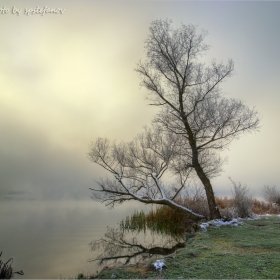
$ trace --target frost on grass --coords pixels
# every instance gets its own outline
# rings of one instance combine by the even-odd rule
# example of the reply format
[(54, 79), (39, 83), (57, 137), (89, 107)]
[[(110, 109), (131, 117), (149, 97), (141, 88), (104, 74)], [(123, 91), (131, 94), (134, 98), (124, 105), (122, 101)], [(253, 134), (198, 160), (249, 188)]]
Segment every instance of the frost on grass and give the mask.
[(162, 271), (163, 267), (165, 264), (165, 260), (163, 259), (159, 260), (156, 260), (153, 264), (156, 270)]
[(200, 224), (200, 227), (205, 231), (207, 231), (207, 228), (210, 226), (217, 226), (215, 227), (226, 226), (230, 225), (233, 226), (237, 226), (241, 224), (240, 219), (233, 219), (230, 221), (224, 221), (221, 219), (217, 219), (215, 220), (211, 220), (211, 221)]
[[(225, 221), (222, 219), (217, 219), (213, 220), (203, 223), (200, 224), (200, 228), (204, 230), (202, 231), (207, 231), (207, 228), (210, 226), (220, 227), (221, 226), (238, 226), (242, 224), (241, 220), (254, 220), (261, 219), (259, 218), (263, 215), (256, 215), (254, 214), (249, 217), (245, 218), (235, 218), (230, 221)], [(266, 216), (270, 216), (270, 214), (266, 214)], [(280, 218), (280, 215), (279, 216)]]

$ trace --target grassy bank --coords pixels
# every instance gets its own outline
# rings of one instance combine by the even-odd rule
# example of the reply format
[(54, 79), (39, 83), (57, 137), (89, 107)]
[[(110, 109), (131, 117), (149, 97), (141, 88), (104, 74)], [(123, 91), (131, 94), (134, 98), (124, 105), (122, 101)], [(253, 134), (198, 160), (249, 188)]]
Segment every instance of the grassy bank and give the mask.
[(279, 236), (280, 230), (280, 216), (266, 217), (258, 220), (244, 221), (242, 225), (237, 227), (228, 226), (219, 228), (211, 227), (205, 232), (197, 232), (192, 238), (187, 241), (187, 246), (177, 251), (175, 256), (168, 256), (164, 257), (166, 266), (162, 272), (156, 271), (152, 264), (155, 259), (149, 259), (145, 264), (116, 268), (106, 268), (96, 277), (102, 279), (110, 279), (115, 276), (118, 278), (187, 278), (213, 278), (217, 279), (234, 278), (280, 278), (280, 240)]

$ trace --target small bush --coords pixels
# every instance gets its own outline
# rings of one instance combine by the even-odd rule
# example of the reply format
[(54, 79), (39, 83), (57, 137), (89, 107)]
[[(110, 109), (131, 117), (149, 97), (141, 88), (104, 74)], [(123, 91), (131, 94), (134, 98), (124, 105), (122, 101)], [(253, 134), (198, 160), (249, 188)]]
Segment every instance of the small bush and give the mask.
[(234, 202), (238, 216), (242, 218), (248, 217), (251, 216), (252, 212), (253, 201), (252, 197), (248, 196), (248, 191), (250, 190), (246, 187), (248, 186), (242, 186), (241, 183), (236, 184), (233, 180), (230, 179), (233, 185), (232, 193), (233, 193), (234, 198)]
[(205, 195), (205, 191), (203, 187), (201, 186), (196, 186), (188, 188), (184, 194), (184, 196), (176, 200), (177, 203), (182, 205), (190, 209), (195, 212), (207, 217), (209, 216), (209, 209), (207, 199)]
[(234, 218), (238, 218), (238, 216), (239, 216), (237, 211), (235, 207), (231, 207), (233, 208), (228, 208), (220, 209), (220, 213), (222, 218), (225, 220), (232, 220)]
[[(14, 274), (16, 274), (23, 275), (23, 271), (13, 272), (13, 268), (11, 266), (13, 262), (13, 260), (11, 257), (5, 264), (0, 258), (0, 279), (9, 279), (13, 278)], [(0, 256), (1, 258), (2, 253), (1, 251)]]
[(265, 200), (271, 203), (275, 203), (280, 206), (280, 191), (276, 190), (276, 187), (274, 186), (270, 187), (272, 186), (264, 186), (263, 189)]

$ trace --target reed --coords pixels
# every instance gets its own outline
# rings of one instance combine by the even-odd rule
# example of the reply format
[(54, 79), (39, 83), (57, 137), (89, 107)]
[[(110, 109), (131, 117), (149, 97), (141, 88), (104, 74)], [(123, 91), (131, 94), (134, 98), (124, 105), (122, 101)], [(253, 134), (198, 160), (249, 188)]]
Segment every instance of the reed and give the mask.
[(172, 236), (182, 236), (187, 232), (191, 232), (193, 229), (194, 220), (189, 217), (166, 206), (157, 206), (146, 214), (142, 211), (138, 211), (134, 212), (131, 216), (128, 216), (120, 222), (120, 228), (125, 231), (134, 231), (138, 232), (142, 231), (145, 233), (148, 228), (152, 233), (161, 234), (166, 234)]

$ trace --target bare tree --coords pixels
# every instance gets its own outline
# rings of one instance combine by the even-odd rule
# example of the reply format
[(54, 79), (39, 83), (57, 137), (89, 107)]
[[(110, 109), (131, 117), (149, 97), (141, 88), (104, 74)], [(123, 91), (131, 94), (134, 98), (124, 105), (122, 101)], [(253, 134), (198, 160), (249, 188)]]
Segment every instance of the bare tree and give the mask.
[[(132, 142), (111, 145), (107, 139), (99, 139), (93, 144), (89, 153), (89, 159), (100, 165), (112, 174), (114, 178), (98, 181), (100, 189), (93, 189), (93, 197), (113, 207), (117, 203), (121, 203), (128, 200), (137, 200), (144, 203), (164, 204), (198, 218), (204, 216), (176, 202), (188, 184), (188, 178), (198, 177), (205, 190), (211, 219), (220, 218), (220, 212), (215, 202), (215, 198), (210, 179), (220, 174), (225, 159), (220, 157), (219, 152), (228, 147), (232, 140), (238, 138), (242, 133), (255, 131), (259, 125), (258, 113), (253, 109), (248, 108), (240, 100), (224, 98), (219, 86), (224, 79), (231, 76), (233, 72), (233, 63), (230, 59), (226, 65), (213, 62), (208, 68), (197, 60), (210, 47), (203, 42), (207, 33), (203, 31), (198, 35), (195, 26), (182, 24), (181, 28), (173, 30), (171, 21), (158, 20), (151, 23), (150, 34), (146, 42), (147, 60), (139, 63), (136, 69), (141, 79), (141, 83), (149, 92), (148, 98), (153, 101), (151, 105), (159, 106), (160, 110), (154, 119), (152, 129), (147, 129)], [(176, 184), (163, 184), (163, 174), (170, 174), (176, 180)]]
[[(110, 144), (109, 140), (100, 138), (92, 145), (88, 155), (90, 160), (101, 166), (112, 174), (112, 178), (102, 179), (97, 182), (100, 187), (99, 189), (93, 189), (93, 198), (102, 202), (106, 202), (106, 206), (114, 207), (115, 204), (120, 204), (125, 201), (132, 200), (136, 200), (148, 204), (152, 203), (157, 204), (166, 205), (174, 209), (185, 213), (195, 219), (203, 218), (203, 215), (197, 213), (186, 207), (176, 203), (176, 199), (186, 186), (186, 182), (191, 170), (186, 168), (183, 161), (179, 161), (182, 157), (178, 152), (179, 138), (174, 134), (167, 131), (161, 131), (157, 126), (149, 129), (147, 128), (132, 141), (128, 143)], [(169, 185), (163, 185), (163, 176), (172, 173), (177, 182), (176, 187), (172, 187), (171, 181)]]
[(259, 125), (258, 113), (253, 109), (247, 108), (240, 100), (224, 98), (219, 86), (221, 82), (232, 75), (234, 68), (233, 60), (229, 60), (227, 64), (212, 62), (211, 66), (207, 67), (198, 60), (210, 47), (203, 42), (207, 32), (202, 31), (199, 35), (195, 26), (182, 24), (180, 28), (172, 29), (172, 22), (168, 20), (158, 20), (151, 23), (149, 35), (145, 46), (147, 58), (145, 62), (140, 61), (136, 69), (139, 74), (142, 86), (149, 91), (148, 99), (152, 100), (152, 105), (159, 106), (161, 110), (154, 120), (155, 124), (179, 137), (180, 147), (184, 159), (182, 159), (186, 169), (193, 169), (203, 185), (206, 193), (211, 219), (220, 218), (219, 210), (216, 204), (210, 178), (219, 174), (223, 162), (218, 153), (226, 148), (232, 140), (239, 137), (242, 133), (255, 131)]

